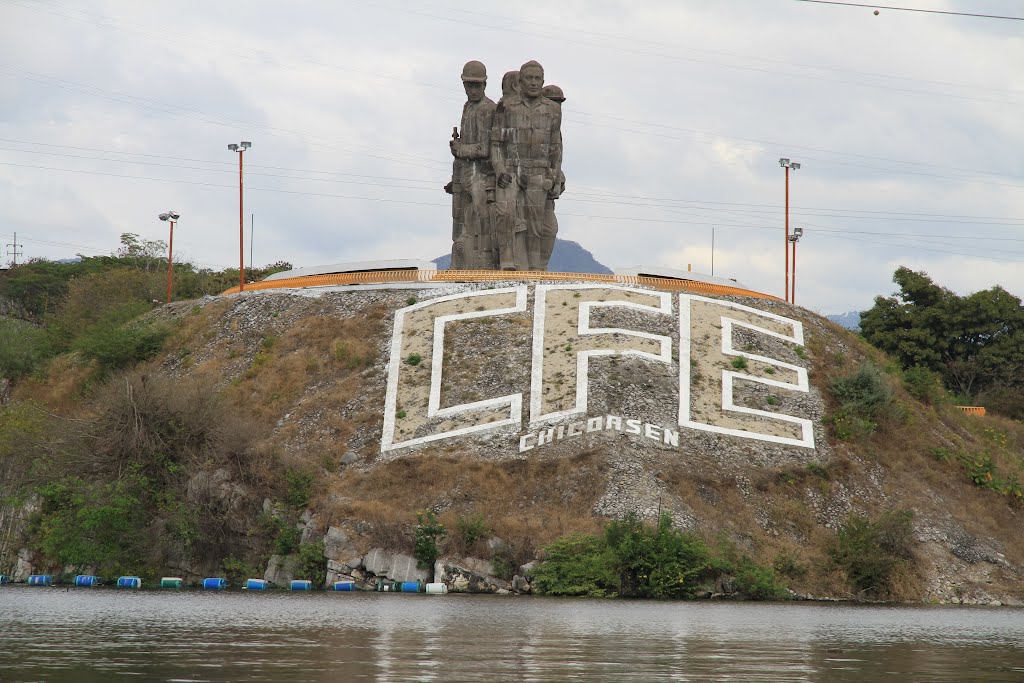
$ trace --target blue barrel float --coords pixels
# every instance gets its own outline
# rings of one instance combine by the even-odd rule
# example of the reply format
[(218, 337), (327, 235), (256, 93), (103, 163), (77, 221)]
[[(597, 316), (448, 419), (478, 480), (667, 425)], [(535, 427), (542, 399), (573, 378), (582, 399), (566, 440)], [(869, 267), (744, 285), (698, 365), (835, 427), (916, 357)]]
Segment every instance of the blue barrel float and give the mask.
[(10, 577), (6, 575), (2, 574), (0, 574), (0, 585), (5, 585), (9, 583), (10, 581)]
[(206, 590), (223, 590), (228, 588), (228, 581), (224, 578), (218, 578), (205, 578), (202, 583), (202, 588)]
[(117, 588), (123, 588), (138, 589), (142, 587), (142, 581), (140, 577), (134, 576), (123, 576), (118, 578), (117, 583)]
[(313, 586), (312, 585), (312, 581), (308, 580), (297, 579), (290, 581), (290, 590), (295, 591), (311, 591)]
[(28, 586), (52, 586), (52, 575), (41, 574), (39, 575), (30, 575), (28, 578)]
[(421, 592), (422, 588), (422, 584), (418, 581), (408, 581), (400, 583), (400, 591), (404, 593), (417, 593)]
[(183, 587), (184, 582), (182, 578), (178, 577), (161, 577), (160, 587), (163, 588), (179, 589)]
[(263, 579), (255, 578), (249, 578), (246, 583), (245, 588), (249, 590), (263, 591), (268, 589), (268, 581)]
[(354, 581), (338, 581), (333, 583), (333, 590), (347, 592), (356, 590), (355, 583)]
[(88, 587), (101, 585), (101, 580), (96, 575), (76, 575), (74, 582), (75, 587)]

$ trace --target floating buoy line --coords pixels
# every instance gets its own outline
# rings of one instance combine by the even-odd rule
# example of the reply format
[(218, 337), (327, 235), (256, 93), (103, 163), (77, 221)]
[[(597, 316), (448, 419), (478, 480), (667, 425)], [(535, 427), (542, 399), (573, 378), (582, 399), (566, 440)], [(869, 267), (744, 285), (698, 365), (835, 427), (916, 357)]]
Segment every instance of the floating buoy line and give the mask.
[[(444, 582), (425, 583), (421, 581), (407, 581), (403, 582), (379, 579), (371, 588), (361, 588), (353, 581), (336, 581), (326, 586), (325, 590), (331, 592), (386, 592), (403, 593), (446, 594), (449, 590)], [(208, 577), (197, 583), (194, 587), (209, 591), (223, 591), (233, 588), (226, 577)], [(100, 576), (83, 574), (75, 576), (70, 585), (79, 588), (101, 587), (107, 585)], [(143, 578), (136, 576), (121, 576), (109, 584), (119, 589), (140, 590), (144, 588)], [(249, 578), (239, 587), (243, 590), (254, 591), (264, 591), (278, 589), (276, 585), (264, 579), (258, 578)], [(38, 586), (49, 587), (63, 584), (60, 580), (55, 581), (52, 574), (35, 574), (29, 576), (26, 582), (28, 586)], [(182, 577), (162, 577), (158, 584), (160, 589), (180, 590), (193, 587), (188, 585)], [(319, 590), (309, 579), (296, 579), (291, 581), (287, 587), (283, 586), (279, 589), (300, 592), (310, 592)], [(0, 574), (0, 585), (7, 585), (12, 582), (9, 576)]]

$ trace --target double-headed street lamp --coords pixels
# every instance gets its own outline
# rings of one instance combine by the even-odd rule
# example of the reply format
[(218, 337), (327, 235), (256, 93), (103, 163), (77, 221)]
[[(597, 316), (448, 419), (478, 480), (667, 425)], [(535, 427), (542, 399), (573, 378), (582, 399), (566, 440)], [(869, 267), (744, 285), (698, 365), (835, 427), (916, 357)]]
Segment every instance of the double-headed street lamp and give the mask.
[(172, 278), (173, 232), (175, 223), (180, 218), (180, 214), (172, 210), (168, 212), (159, 214), (159, 219), (163, 221), (168, 221), (170, 226), (169, 240), (168, 261), (167, 286), (167, 293), (166, 300), (168, 304), (171, 302)]
[(779, 158), (780, 166), (785, 167), (785, 294), (784, 299), (790, 303), (789, 264), (789, 244), (790, 240), (789, 225), (789, 173), (790, 169), (797, 170), (802, 166), (797, 162), (793, 162), (787, 158)]
[(792, 277), (791, 286), (790, 303), (795, 304), (795, 291), (796, 269), (796, 251), (797, 243), (802, 236), (804, 231), (801, 227), (796, 227), (788, 238), (788, 240), (792, 245)]
[(243, 228), (244, 222), (243, 218), (244, 214), (243, 207), (243, 152), (250, 148), (252, 143), (248, 141), (243, 141), (237, 144), (233, 143), (228, 145), (229, 150), (238, 153), (239, 163), (239, 231), (240, 243), (239, 247), (240, 271), (240, 291), (244, 291), (244, 239)]

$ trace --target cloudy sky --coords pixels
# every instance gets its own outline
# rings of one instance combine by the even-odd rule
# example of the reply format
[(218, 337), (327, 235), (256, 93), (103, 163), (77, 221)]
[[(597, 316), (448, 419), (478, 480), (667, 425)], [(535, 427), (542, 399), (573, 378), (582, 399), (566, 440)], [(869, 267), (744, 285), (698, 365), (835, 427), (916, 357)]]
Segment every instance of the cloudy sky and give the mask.
[[(471, 58), (485, 62), (490, 78), (487, 94), (497, 101), (501, 74), (532, 58), (545, 65), (547, 81), (563, 87), (566, 193), (558, 204), (561, 237), (579, 242), (610, 268), (644, 263), (711, 273), (714, 232), (714, 273), (781, 297), (784, 277), (784, 176), (780, 156), (803, 163), (791, 178), (791, 225), (805, 229), (798, 255), (796, 302), (825, 314), (867, 308), (875, 295), (893, 292), (892, 273), (900, 264), (928, 271), (937, 282), (963, 293), (998, 284), (1024, 297), (1024, 21), (857, 8), (791, 0), (521, 0), (515, 3), (418, 2), (394, 0), (268, 1), (0, 0), (0, 237), (5, 245), (16, 235), (24, 258), (110, 254), (124, 231), (166, 240), (158, 214), (171, 208), (183, 214), (175, 233), (175, 254), (211, 268), (238, 265), (237, 157), (226, 145), (250, 139), (245, 158), (246, 261), (251, 212), (257, 265), (285, 259), (298, 266), (384, 258), (434, 258), (450, 249), (450, 203), (442, 188), (452, 169), (447, 141), (462, 112), (461, 66)], [(887, 5), (1024, 17), (1020, 0), (895, 0)]]

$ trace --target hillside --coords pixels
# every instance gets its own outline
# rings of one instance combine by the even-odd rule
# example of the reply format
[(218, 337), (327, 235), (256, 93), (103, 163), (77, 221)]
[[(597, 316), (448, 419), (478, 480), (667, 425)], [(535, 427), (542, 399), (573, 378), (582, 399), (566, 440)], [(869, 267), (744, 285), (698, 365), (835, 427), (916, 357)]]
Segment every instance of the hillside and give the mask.
[[(121, 498), (103, 498), (108, 521), (124, 498), (151, 512), (120, 531), (134, 539), (96, 538), (120, 558), (106, 569), (200, 577), (257, 572), (281, 581), (327, 559), (327, 579), (426, 578), (432, 571), (413, 567), (417, 513), (430, 509), (447, 528), (433, 573), (456, 589), (520, 590), (547, 545), (571, 533), (597, 534), (607, 519), (633, 514), (649, 521), (668, 511), (678, 528), (692, 532), (724, 557), (750, 558), (800, 596), (1022, 604), (1024, 545), (1019, 537), (1023, 431), (1016, 421), (962, 415), (951, 406), (918, 402), (889, 362), (850, 333), (807, 311), (772, 299), (691, 296), (641, 289), (492, 283), (416, 289), (269, 291), (177, 302), (147, 314), (172, 332), (157, 355), (126, 374), (103, 379), (75, 353), (58, 357), (43, 374), (17, 384), (3, 425), (6, 504), (0, 517), (0, 572), (85, 571), (96, 558), (87, 547), (70, 554), (57, 522), (80, 518), (86, 501), (115, 485)], [(861, 543), (888, 551), (884, 585), (866, 584), (850, 558)], [(732, 386), (736, 410), (722, 404), (723, 385)], [(720, 580), (709, 592), (731, 593), (729, 582)], [(909, 537), (898, 537), (899, 519), (909, 520)]]

